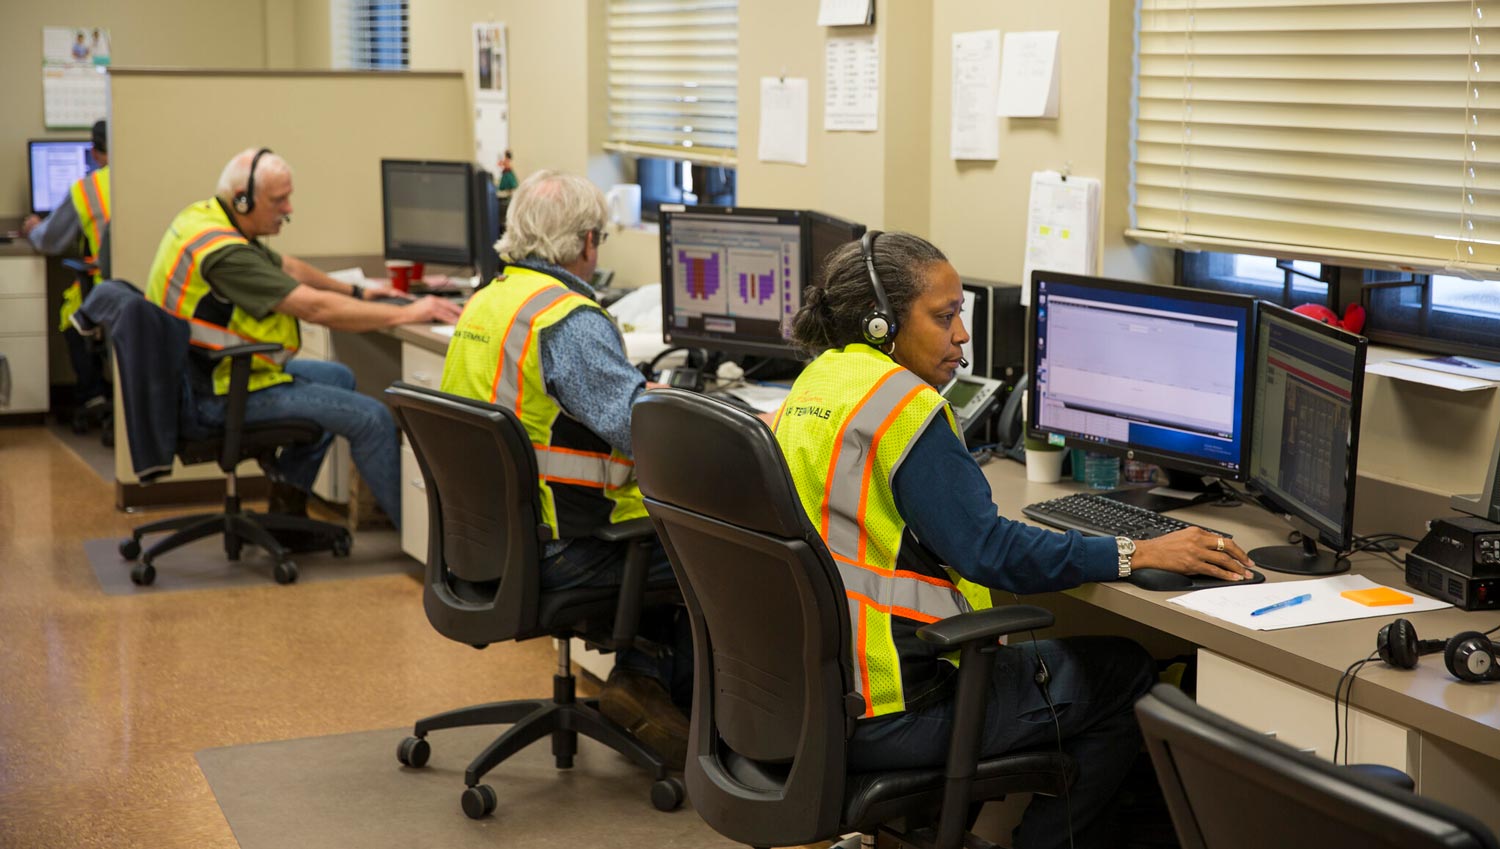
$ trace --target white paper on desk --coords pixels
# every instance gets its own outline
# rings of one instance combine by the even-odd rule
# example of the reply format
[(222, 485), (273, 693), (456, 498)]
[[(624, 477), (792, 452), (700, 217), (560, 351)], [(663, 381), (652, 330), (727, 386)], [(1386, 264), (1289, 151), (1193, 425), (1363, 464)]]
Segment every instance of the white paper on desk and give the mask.
[(1395, 363), (1469, 378), (1493, 381), (1500, 380), (1500, 363), (1471, 357), (1455, 356), (1433, 356), (1435, 357), (1412, 358), (1391, 361)]
[(731, 394), (744, 401), (760, 412), (775, 412), (785, 400), (790, 391), (788, 387), (774, 385), (752, 384), (746, 384), (726, 390), (726, 394)]
[[(1232, 586), (1191, 592), (1169, 599), (1169, 603), (1214, 617), (1251, 630), (1263, 631), (1366, 618), (1399, 616), (1415, 612), (1444, 608), (1452, 605), (1425, 597), (1408, 588), (1401, 588), (1401, 592), (1414, 598), (1412, 603), (1401, 605), (1367, 606), (1341, 597), (1343, 591), (1369, 589), (1381, 586), (1359, 575), (1343, 575), (1328, 578), (1270, 583), (1241, 587)], [(1256, 616), (1249, 615), (1253, 611), (1305, 593), (1313, 595), (1309, 601)]]
[(828, 131), (874, 131), (878, 129), (879, 75), (878, 43), (874, 35), (853, 37), (836, 37), (827, 39), (825, 46), (825, 84), (824, 129)]
[(820, 0), (818, 22), (818, 26), (855, 26), (871, 24), (873, 18), (873, 0)]
[(1021, 298), (1021, 304), (1029, 306), (1032, 272), (1037, 269), (1084, 275), (1093, 274), (1096, 267), (1100, 209), (1099, 205), (1100, 185), (1097, 179), (1081, 177), (1067, 177), (1055, 171), (1040, 171), (1033, 174), (1030, 192)]
[(367, 279), (361, 268), (355, 267), (354, 267), (327, 272), (328, 276), (340, 282), (356, 285), (364, 285)]
[(952, 34), (952, 82), (950, 144), (951, 159), (960, 160), (998, 160), (999, 133), (997, 118), (994, 113), (999, 81), (1000, 55), (1000, 30), (984, 30)]
[(761, 99), (758, 159), (767, 162), (783, 162), (801, 165), (807, 165), (808, 133), (808, 80), (804, 78), (792, 78), (762, 77), (761, 82)]
[(1059, 103), (1060, 75), (1058, 59), (1059, 32), (1055, 31), (1013, 32), (1005, 34), (1002, 56), (997, 112), (1000, 117), (1034, 117), (1057, 118)]
[(1472, 377), (1465, 377), (1402, 364), (1396, 360), (1367, 364), (1366, 373), (1383, 376), (1402, 381), (1422, 384), (1462, 392), (1496, 388), (1497, 383)]
[(453, 337), (457, 327), (453, 325), (437, 325), (429, 328), (431, 332), (441, 336)]

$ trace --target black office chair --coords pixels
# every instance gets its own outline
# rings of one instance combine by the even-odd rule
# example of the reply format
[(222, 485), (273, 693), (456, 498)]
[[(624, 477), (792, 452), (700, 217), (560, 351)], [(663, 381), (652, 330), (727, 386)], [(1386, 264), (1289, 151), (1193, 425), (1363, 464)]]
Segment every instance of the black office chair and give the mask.
[(1432, 800), (1422, 798), (1360, 770), (1335, 766), (1200, 707), (1178, 689), (1160, 684), (1136, 704), (1136, 711), (1183, 849), (1341, 849), (1498, 849), (1494, 834), (1472, 817)]
[[(185, 464), (215, 461), (226, 477), (224, 510), (162, 520), (137, 527), (118, 547), (125, 560), (138, 560), (130, 572), (133, 583), (143, 586), (153, 583), (156, 573), (154, 562), (165, 553), (198, 539), (221, 534), (227, 559), (237, 562), (246, 543), (264, 548), (275, 561), (274, 578), (279, 584), (293, 583), (299, 574), (290, 549), (276, 534), (296, 534), (300, 551), (330, 550), (337, 556), (348, 556), (353, 540), (347, 528), (303, 517), (244, 510), (240, 502), (236, 469), (243, 460), (256, 459), (266, 468), (281, 447), (312, 444), (324, 436), (317, 423), (306, 419), (282, 419), (246, 424), (244, 419), (252, 356), (281, 350), (279, 344), (259, 343), (191, 354), (205, 357), (212, 365), (229, 358), (231, 369), (227, 418), (223, 429), (210, 429), (199, 423), (183, 401), (191, 395), (181, 383), (194, 379), (195, 369), (187, 362), (189, 344), (186, 323), (149, 302), (125, 281), (110, 280), (93, 289), (73, 322), (85, 334), (103, 328), (111, 339), (121, 380), (121, 393), (134, 467), (144, 478), (167, 473), (173, 452)], [(166, 435), (157, 428), (164, 419), (150, 420), (145, 413), (151, 405), (160, 405), (169, 419), (176, 410), (176, 434)], [(142, 459), (141, 444), (164, 441), (165, 466)], [(162, 532), (171, 533), (142, 552), (142, 537)], [(205, 381), (200, 391), (212, 391)]]
[[(977, 759), (978, 743), (998, 636), (1052, 624), (1050, 612), (1030, 606), (999, 607), (934, 622), (917, 632), (922, 639), (962, 651), (953, 734), (946, 767), (855, 773), (847, 763), (847, 742), (865, 705), (855, 691), (847, 600), (836, 567), (801, 505), (773, 435), (757, 418), (710, 397), (673, 389), (647, 391), (635, 404), (632, 427), (637, 474), (650, 513), (678, 577), (693, 629), (696, 674), (685, 779), (695, 808), (710, 826), (731, 839), (759, 847), (804, 844), (859, 831), (869, 843), (895, 819), (910, 818), (904, 839), (912, 844), (957, 849), (979, 803), (1015, 792), (1062, 793), (1073, 778), (1073, 762), (1057, 752), (1032, 752)], [(940, 810), (936, 827), (910, 828)], [(970, 846), (985, 845), (969, 834)]]
[(541, 545), (552, 536), (542, 519), (535, 452), (523, 426), (512, 412), (498, 406), (397, 382), (385, 394), (412, 448), (426, 485), (429, 520), (429, 551), (424, 587), (424, 608), (435, 629), (448, 638), (480, 648), (495, 642), (553, 636), (557, 640), (558, 656), (552, 698), (491, 703), (458, 709), (418, 720), (412, 735), (398, 745), (397, 759), (406, 767), (424, 767), (431, 752), (425, 736), (433, 730), (491, 724), (513, 724), (468, 765), (461, 802), (465, 814), (478, 820), (495, 810), (498, 799), (493, 787), (479, 782), (486, 773), (532, 742), (550, 735), (557, 769), (572, 768), (578, 733), (609, 746), (652, 774), (651, 802), (660, 810), (673, 810), (683, 802), (682, 782), (670, 776), (664, 759), (600, 713), (597, 699), (577, 700), (570, 662), (570, 639), (578, 636), (591, 645), (614, 651), (633, 646), (641, 611), (645, 605), (680, 603), (675, 583), (646, 583), (651, 526), (645, 519), (601, 530), (595, 536), (612, 541), (633, 540), (621, 587), (589, 587), (547, 592), (540, 590)]

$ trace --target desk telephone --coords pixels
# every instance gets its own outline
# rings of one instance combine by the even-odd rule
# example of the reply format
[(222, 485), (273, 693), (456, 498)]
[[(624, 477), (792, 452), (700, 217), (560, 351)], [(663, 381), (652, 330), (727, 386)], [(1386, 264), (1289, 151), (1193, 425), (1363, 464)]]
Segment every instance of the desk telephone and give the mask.
[(985, 428), (994, 409), (1004, 400), (1004, 385), (1001, 381), (977, 376), (959, 374), (941, 392), (951, 406), (960, 429), (968, 440), (971, 435), (978, 435), (983, 439)]

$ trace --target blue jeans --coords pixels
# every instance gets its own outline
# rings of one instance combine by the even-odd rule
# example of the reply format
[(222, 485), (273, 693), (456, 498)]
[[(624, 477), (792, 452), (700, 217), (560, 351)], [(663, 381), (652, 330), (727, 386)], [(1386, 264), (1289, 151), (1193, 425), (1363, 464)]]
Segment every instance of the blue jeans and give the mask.
[[(354, 463), (382, 511), (400, 527), (400, 464), (397, 428), (389, 411), (382, 402), (354, 391), (355, 383), (351, 370), (341, 363), (298, 359), (288, 363), (285, 369), (295, 380), (251, 392), (247, 398), (246, 423), (282, 418), (304, 418), (317, 422), (325, 432), (323, 439), (309, 445), (285, 448), (279, 452), (275, 464), (277, 474), (288, 484), (307, 491), (311, 488), (334, 435), (348, 438)], [(194, 400), (200, 422), (222, 428), (227, 406), (225, 397), (199, 392)]]
[[(1015, 833), (1015, 849), (1068, 846), (1069, 811), (1077, 848), (1115, 845), (1108, 817), (1102, 816), (1113, 802), (1143, 743), (1133, 712), (1134, 702), (1147, 692), (1156, 679), (1154, 660), (1133, 640), (1111, 637), (1079, 637), (1030, 643), (1016, 641), (997, 652), (980, 748), (981, 757), (1028, 749), (1055, 749), (1060, 731), (1063, 750), (1077, 762), (1078, 775), (1067, 797), (1035, 796)], [(938, 765), (946, 760), (953, 715), (953, 700), (949, 699), (917, 711), (858, 723), (850, 747), (850, 766), (860, 771)], [(1035, 681), (1038, 653), (1050, 674), (1048, 693), (1057, 712), (1057, 726), (1041, 688)]]
[[(636, 649), (617, 651), (615, 666), (621, 669), (650, 676), (659, 680), (671, 695), (674, 703), (686, 710), (691, 702), (692, 680), (692, 649), (690, 624), (681, 605), (647, 608), (642, 611), (638, 632), (640, 636), (668, 650), (656, 658)], [(541, 576), (542, 590), (557, 590), (584, 587), (617, 586), (622, 582), (628, 543), (613, 543), (589, 537), (572, 539), (562, 551), (542, 561)], [(652, 538), (647, 582), (675, 581), (675, 577), (660, 541)]]

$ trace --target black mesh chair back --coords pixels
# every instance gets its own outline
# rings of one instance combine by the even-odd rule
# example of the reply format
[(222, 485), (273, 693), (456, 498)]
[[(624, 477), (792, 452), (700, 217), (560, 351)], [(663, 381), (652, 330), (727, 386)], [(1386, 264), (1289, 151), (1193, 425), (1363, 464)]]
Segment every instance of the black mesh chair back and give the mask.
[(1326, 849), (1330, 847), (1377, 849), (1497, 849), (1496, 836), (1471, 816), (1347, 768), (1335, 766), (1200, 707), (1178, 689), (1160, 684), (1136, 704), (1136, 711), (1183, 849)]

